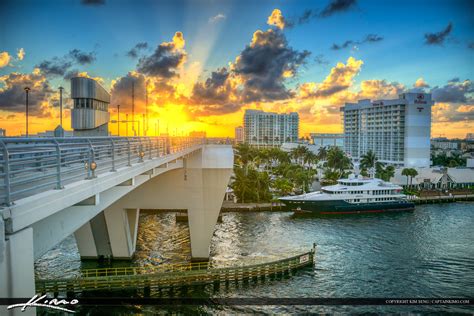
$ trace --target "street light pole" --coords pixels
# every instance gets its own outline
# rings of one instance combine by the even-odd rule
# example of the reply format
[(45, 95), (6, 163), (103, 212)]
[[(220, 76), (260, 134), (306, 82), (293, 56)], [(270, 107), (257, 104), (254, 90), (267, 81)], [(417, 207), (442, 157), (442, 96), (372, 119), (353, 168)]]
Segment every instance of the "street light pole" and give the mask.
[(126, 114), (126, 135), (128, 138), (128, 120), (129, 122), (128, 118), (128, 114)]
[(118, 126), (118, 135), (120, 138), (120, 104), (117, 104), (117, 112), (118, 118), (117, 116)]
[(63, 114), (62, 97), (62, 93), (64, 88), (61, 86), (59, 87), (60, 95), (60, 125), (62, 130), (63, 120)]
[(26, 93), (26, 137), (30, 136), (29, 135), (28, 128), (28, 123), (29, 109), (28, 98), (30, 89), (29, 87), (25, 87), (24, 89)]

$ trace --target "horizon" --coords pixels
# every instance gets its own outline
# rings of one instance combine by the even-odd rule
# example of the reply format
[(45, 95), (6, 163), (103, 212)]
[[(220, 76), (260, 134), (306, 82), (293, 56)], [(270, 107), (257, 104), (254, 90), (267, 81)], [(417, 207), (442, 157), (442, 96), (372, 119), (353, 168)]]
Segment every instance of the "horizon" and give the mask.
[[(64, 86), (63, 100), (65, 108), (71, 107), (69, 78), (76, 76), (90, 77), (98, 81), (111, 95), (111, 120), (117, 120), (116, 104), (120, 104), (120, 115), (131, 112), (131, 82), (135, 81), (135, 114), (145, 113), (145, 88), (149, 97), (150, 135), (155, 134), (154, 123), (159, 120), (160, 132), (187, 134), (192, 131), (205, 131), (209, 137), (234, 137), (234, 127), (241, 126), (245, 109), (253, 109), (281, 113), (297, 112), (300, 117), (300, 137), (312, 133), (342, 133), (341, 108), (347, 102), (356, 102), (361, 99), (393, 99), (403, 92), (430, 92), (436, 102), (432, 109), (431, 138), (442, 137), (464, 139), (474, 128), (474, 20), (470, 15), (474, 6), (470, 1), (416, 2), (406, 12), (408, 2), (386, 1), (327, 0), (314, 2), (263, 1), (255, 4), (235, 1), (212, 2), (208, 1), (114, 1), (96, 0), (46, 1), (6, 1), (0, 4), (2, 34), (0, 52), (0, 119), (9, 136), (25, 134), (25, 85), (30, 87), (30, 134), (52, 130), (59, 124), (59, 87)], [(63, 114), (64, 128), (70, 130), (70, 112), (66, 109)], [(117, 124), (109, 124), (110, 134), (117, 134)], [(125, 126), (120, 127), (124, 136)]]

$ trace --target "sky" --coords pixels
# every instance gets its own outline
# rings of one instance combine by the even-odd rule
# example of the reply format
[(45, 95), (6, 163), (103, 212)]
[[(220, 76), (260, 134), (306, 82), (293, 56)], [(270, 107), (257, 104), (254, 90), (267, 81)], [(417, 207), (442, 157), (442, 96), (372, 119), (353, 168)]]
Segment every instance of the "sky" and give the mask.
[[(140, 117), (145, 111), (145, 95), (148, 90), (149, 136), (157, 132), (184, 135), (192, 131), (206, 131), (208, 136), (233, 137), (235, 127), (241, 125), (245, 109), (258, 109), (283, 113), (295, 111), (300, 114), (300, 136), (313, 132), (342, 132), (340, 106), (361, 99), (395, 99), (401, 92), (431, 92), (436, 102), (432, 110), (432, 137), (463, 138), (474, 129), (474, 2), (457, 0), (402, 1), (352, 0), (289, 1), (211, 0), (178, 1), (72, 0), (41, 1), (37, 0), (2, 0), (0, 4), (0, 127), (6, 129), (9, 136), (25, 134), (25, 85), (30, 87), (30, 134), (54, 129), (59, 123), (59, 87), (64, 86), (64, 127), (70, 130), (70, 78), (76, 76), (95, 77), (111, 94), (111, 120), (117, 119), (117, 107), (119, 103), (121, 116), (131, 112), (131, 84), (135, 83), (135, 113)], [(117, 135), (117, 124), (110, 123), (110, 132)], [(121, 124), (121, 134), (126, 135), (125, 126)]]

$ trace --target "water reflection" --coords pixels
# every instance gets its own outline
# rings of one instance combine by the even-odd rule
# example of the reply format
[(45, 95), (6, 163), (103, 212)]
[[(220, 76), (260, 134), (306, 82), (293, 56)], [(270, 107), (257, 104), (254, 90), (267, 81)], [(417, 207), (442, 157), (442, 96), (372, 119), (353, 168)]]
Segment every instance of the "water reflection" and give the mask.
[[(474, 297), (474, 248), (472, 244), (474, 237), (474, 215), (472, 202), (451, 204), (418, 206), (415, 212), (331, 218), (293, 218), (290, 213), (225, 213), (216, 227), (211, 246), (211, 263), (216, 266), (225, 266), (250, 263), (260, 260), (270, 260), (310, 249), (314, 241), (318, 244), (316, 268), (300, 271), (291, 277), (275, 281), (262, 281), (257, 284), (220, 286), (217, 290), (210, 286), (177, 295), (200, 297), (411, 297)], [(190, 244), (187, 224), (175, 222), (173, 213), (155, 214), (142, 214), (140, 220), (136, 254), (131, 262), (112, 262), (113, 265), (137, 265), (142, 266), (190, 261)], [(279, 312), (342, 312), (408, 312), (439, 311), (439, 306), (411, 306), (385, 307), (315, 306), (309, 307), (287, 306), (249, 306), (243, 307), (193, 308), (193, 312), (213, 312), (220, 311), (241, 313), (256, 312), (274, 313)], [(98, 265), (94, 262), (81, 263), (74, 240), (71, 236), (36, 262), (36, 277), (70, 277), (76, 275), (81, 268)], [(453, 312), (473, 312), (473, 308), (450, 306), (442, 310)], [(157, 311), (157, 307), (139, 307), (142, 312)], [(127, 308), (119, 312), (132, 313)]]

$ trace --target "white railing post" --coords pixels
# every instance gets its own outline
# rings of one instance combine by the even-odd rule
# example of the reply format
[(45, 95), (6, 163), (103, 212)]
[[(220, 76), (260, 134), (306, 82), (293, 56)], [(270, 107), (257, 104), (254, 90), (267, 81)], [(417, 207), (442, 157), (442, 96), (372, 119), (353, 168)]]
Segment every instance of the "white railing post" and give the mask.
[(57, 158), (56, 165), (56, 179), (57, 177), (56, 189), (61, 190), (59, 189), (63, 189), (63, 187), (61, 181), (61, 151), (59, 143), (58, 144), (57, 140), (53, 140), (55, 144), (56, 150), (56, 160)]
[(116, 171), (115, 166), (115, 147), (114, 143), (113, 138), (110, 139), (111, 143), (111, 147), (112, 151), (111, 153), (112, 159), (112, 167), (111, 172), (115, 172)]
[(127, 166), (131, 166), (131, 147), (129, 138), (127, 136), (126, 140), (127, 138), (128, 148), (128, 154), (127, 152), (128, 158), (128, 162)]
[(4, 183), (5, 187), (5, 194), (6, 192), (5, 201), (6, 205), (9, 206), (12, 204), (11, 199), (10, 175), (9, 154), (8, 150), (6, 146), (3, 141), (0, 141), (1, 146), (3, 147), (3, 151), (4, 169), (3, 171), (5, 175)]

